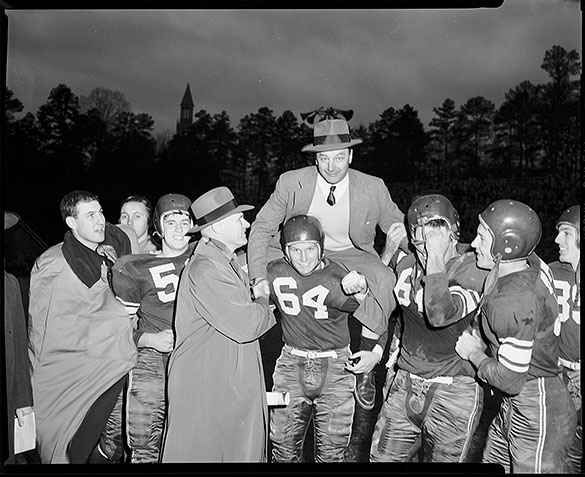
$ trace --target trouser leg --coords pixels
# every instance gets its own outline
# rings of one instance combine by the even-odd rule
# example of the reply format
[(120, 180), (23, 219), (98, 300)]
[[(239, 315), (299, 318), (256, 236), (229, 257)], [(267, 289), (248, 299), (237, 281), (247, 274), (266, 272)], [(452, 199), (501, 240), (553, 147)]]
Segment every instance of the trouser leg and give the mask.
[(127, 421), (128, 442), (131, 452), (131, 463), (157, 463), (159, 459), (165, 412), (165, 406), (166, 360), (163, 354), (153, 349), (145, 348), (139, 350), (137, 366), (132, 370), (128, 394)]

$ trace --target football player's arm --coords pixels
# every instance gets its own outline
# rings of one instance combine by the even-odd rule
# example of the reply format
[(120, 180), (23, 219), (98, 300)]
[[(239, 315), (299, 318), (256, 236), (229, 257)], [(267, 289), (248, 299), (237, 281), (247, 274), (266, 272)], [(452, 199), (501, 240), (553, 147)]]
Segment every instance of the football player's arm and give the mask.
[[(457, 322), (477, 308), (479, 301), (479, 293), (465, 288), (456, 284), (449, 285), (446, 268), (447, 264), (453, 257), (452, 252), (455, 240), (449, 229), (442, 227), (435, 228), (427, 227), (424, 246), (427, 256), (425, 271), (423, 278), (424, 288), (423, 298), (426, 315), (431, 326), (443, 327)], [(458, 272), (465, 273), (465, 267)]]
[(532, 353), (534, 338), (538, 324), (534, 318), (538, 315), (536, 299), (532, 300), (528, 303), (516, 294), (500, 300), (496, 309), (498, 314), (497, 319), (507, 325), (505, 331), (498, 336), (499, 344), (496, 357), (488, 357), (485, 353), (485, 347), (477, 343), (483, 343), (475, 330), (472, 335), (467, 331), (463, 332), (456, 344), (456, 350), (463, 359), (468, 359), (477, 370), (478, 377), (492, 386), (510, 395), (518, 394), (522, 389), (527, 379)]
[(450, 325), (459, 321), (470, 313), (477, 309), (480, 297), (477, 292), (467, 289), (459, 285), (449, 285), (446, 273), (441, 272), (424, 276), (422, 280), (424, 285), (424, 290), (423, 295), (425, 312), (431, 326), (436, 327), (442, 327)]
[(112, 266), (110, 276), (111, 287), (117, 299), (125, 308), (132, 321), (133, 327), (133, 338), (136, 345), (140, 347), (139, 342), (143, 332), (138, 329), (138, 318), (137, 313), (140, 306), (141, 297), (140, 294), (140, 288), (133, 276), (128, 270), (129, 269), (136, 272), (130, 263), (126, 262), (126, 259), (121, 259)]

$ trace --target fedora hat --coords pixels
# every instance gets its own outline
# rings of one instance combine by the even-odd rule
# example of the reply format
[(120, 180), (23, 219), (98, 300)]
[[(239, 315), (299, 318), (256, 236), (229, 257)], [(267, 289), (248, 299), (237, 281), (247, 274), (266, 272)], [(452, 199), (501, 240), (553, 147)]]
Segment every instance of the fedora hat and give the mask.
[(300, 150), (303, 152), (321, 152), (348, 148), (354, 146), (363, 142), (361, 138), (351, 138), (348, 123), (342, 119), (327, 119), (322, 121), (315, 123), (313, 131), (313, 142), (305, 146)]
[(250, 205), (238, 205), (232, 193), (227, 187), (222, 186), (213, 189), (203, 194), (192, 203), (190, 208), (194, 216), (196, 225), (188, 231), (194, 233), (230, 215), (240, 212), (246, 211), (255, 208)]
[(4, 230), (10, 229), (12, 227), (18, 223), (19, 219), (20, 219), (18, 215), (12, 212), (9, 212), (5, 211), (4, 214)]

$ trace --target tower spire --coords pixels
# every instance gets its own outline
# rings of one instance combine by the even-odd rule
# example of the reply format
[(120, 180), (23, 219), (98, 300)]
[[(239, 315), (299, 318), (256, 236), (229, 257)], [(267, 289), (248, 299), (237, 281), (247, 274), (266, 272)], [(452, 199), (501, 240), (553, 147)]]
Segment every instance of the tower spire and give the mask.
[(193, 120), (193, 112), (194, 104), (191, 93), (189, 83), (188, 83), (182, 100), (180, 104), (180, 117), (177, 123), (177, 134), (182, 134), (188, 130), (192, 126)]

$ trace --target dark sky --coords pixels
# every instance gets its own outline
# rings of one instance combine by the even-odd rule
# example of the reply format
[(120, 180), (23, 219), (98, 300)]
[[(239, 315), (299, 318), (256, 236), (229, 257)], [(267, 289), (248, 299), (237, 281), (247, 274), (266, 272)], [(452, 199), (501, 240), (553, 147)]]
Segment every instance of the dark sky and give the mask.
[(289, 109), (297, 115), (324, 105), (355, 110), (353, 125), (373, 123), (389, 106), (399, 110), (407, 103), (417, 110), (426, 129), (434, 108), (450, 97), (458, 107), (474, 96), (483, 96), (500, 106), (507, 92), (526, 79), (536, 84), (549, 81), (541, 66), (545, 51), (556, 44), (581, 54), (581, 12), (578, 0), (508, 0), (498, 9), (326, 10), (9, 10), (7, 85), (32, 113), (46, 102), (51, 89), (64, 82), (80, 97), (99, 87), (122, 91), (135, 113), (149, 113), (155, 121), (155, 132), (174, 131), (185, 86), (190, 83), (196, 111), (203, 109), (212, 114), (227, 111), (234, 127), (244, 115), (257, 112), (260, 107), (269, 107), (277, 117)]

